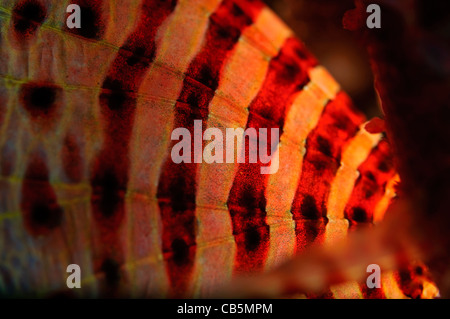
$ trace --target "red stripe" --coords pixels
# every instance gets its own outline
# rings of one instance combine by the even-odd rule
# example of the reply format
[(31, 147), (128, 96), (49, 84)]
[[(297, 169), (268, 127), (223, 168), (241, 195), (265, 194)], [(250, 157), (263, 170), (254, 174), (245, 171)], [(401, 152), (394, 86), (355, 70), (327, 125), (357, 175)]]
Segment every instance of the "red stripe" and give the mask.
[[(209, 105), (219, 84), (222, 69), (239, 39), (243, 30), (253, 23), (259, 10), (253, 10), (257, 7), (244, 7), (244, 11), (230, 0), (225, 0), (209, 18), (209, 25), (201, 50), (193, 60), (188, 69), (178, 101), (175, 107), (175, 114), (174, 129), (181, 127), (188, 129), (193, 137), (194, 125), (194, 120), (201, 120), (205, 131), (209, 109)], [(162, 236), (163, 252), (165, 256), (166, 268), (170, 282), (172, 296), (182, 296), (186, 294), (193, 270), (196, 252), (196, 218), (195, 211), (196, 201), (198, 164), (194, 163), (193, 156), (190, 163), (175, 164), (169, 155), (166, 160), (160, 176), (157, 195), (163, 225)], [(194, 137), (190, 148), (194, 150)], [(177, 143), (173, 142), (170, 149)]]
[(291, 209), (296, 225), (297, 252), (301, 251), (308, 245), (313, 242), (324, 233), (327, 220), (327, 209), (326, 204), (331, 184), (340, 165), (342, 148), (358, 131), (359, 125), (363, 120), (363, 116), (355, 111), (348, 96), (341, 92), (326, 107), (316, 127), (308, 136), (306, 143), (306, 152), (298, 185)]
[[(229, 195), (228, 202), (237, 249), (234, 273), (254, 271), (263, 268), (269, 247), (269, 227), (266, 221), (266, 200), (265, 195), (268, 179), (268, 175), (261, 174), (262, 162), (249, 163), (249, 142), (246, 138), (245, 145), (246, 162), (240, 164)], [(258, 94), (249, 107), (249, 115), (246, 128), (256, 128), (258, 139), (267, 139), (268, 148), (270, 148), (270, 129), (279, 128), (281, 137), (286, 115), (293, 102), (294, 96), (309, 82), (308, 69), (316, 65), (316, 60), (310, 56), (300, 42), (293, 38), (286, 40), (279, 53), (270, 63), (265, 80)], [(267, 137), (259, 135), (259, 128), (267, 128)]]
[(395, 272), (394, 275), (395, 279), (403, 293), (408, 297), (414, 299), (418, 299), (422, 294), (424, 288), (423, 285), (423, 279), (422, 274), (424, 270), (422, 266), (418, 265), (414, 265), (410, 263), (408, 263)]
[[(345, 217), (349, 220), (350, 226), (349, 230), (354, 231), (364, 226), (370, 225), (373, 221), (374, 208), (384, 195), (387, 182), (395, 175), (392, 154), (389, 146), (386, 140), (381, 140), (377, 146), (373, 149), (365, 161), (358, 168), (360, 175), (356, 181), (352, 194), (345, 208)], [(369, 289), (365, 283), (360, 283), (361, 290), (365, 299), (385, 299), (386, 297), (382, 289)]]
[(363, 225), (372, 224), (374, 209), (385, 193), (385, 188), (387, 183), (395, 174), (393, 163), (393, 159), (389, 144), (386, 140), (381, 140), (377, 146), (373, 149), (365, 161), (358, 168), (360, 175), (356, 181), (353, 191), (345, 209), (345, 217), (350, 221), (350, 230), (353, 231), (359, 228)]
[(129, 143), (132, 131), (136, 106), (136, 93), (141, 85), (147, 70), (153, 61), (156, 49), (155, 36), (160, 25), (174, 9), (176, 1), (165, 2), (146, 0), (142, 5), (140, 18), (136, 28), (119, 51), (109, 70), (102, 86), (103, 92), (100, 96), (100, 107), (103, 119), (106, 124), (103, 147), (99, 154), (94, 160), (91, 179), (93, 191), (91, 200), (94, 218), (100, 235), (101, 250), (94, 260), (94, 272), (101, 271), (105, 273), (105, 279), (103, 286), (105, 292), (114, 291), (121, 279), (119, 268), (124, 261), (123, 248), (118, 237), (118, 231), (125, 214), (125, 205), (124, 196), (127, 191), (129, 163)]

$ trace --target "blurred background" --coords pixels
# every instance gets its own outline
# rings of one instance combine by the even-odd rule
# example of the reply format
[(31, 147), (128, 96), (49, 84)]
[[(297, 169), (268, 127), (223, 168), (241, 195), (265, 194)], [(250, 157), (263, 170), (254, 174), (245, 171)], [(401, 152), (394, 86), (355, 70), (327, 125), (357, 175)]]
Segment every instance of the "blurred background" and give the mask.
[(330, 72), (352, 98), (356, 107), (365, 113), (368, 118), (381, 115), (373, 85), (373, 77), (365, 50), (357, 42), (350, 31), (346, 30), (342, 27), (342, 19), (346, 11), (354, 8), (353, 0), (265, 0), (266, 4), (274, 10), (284, 21), (306, 44), (310, 50)]

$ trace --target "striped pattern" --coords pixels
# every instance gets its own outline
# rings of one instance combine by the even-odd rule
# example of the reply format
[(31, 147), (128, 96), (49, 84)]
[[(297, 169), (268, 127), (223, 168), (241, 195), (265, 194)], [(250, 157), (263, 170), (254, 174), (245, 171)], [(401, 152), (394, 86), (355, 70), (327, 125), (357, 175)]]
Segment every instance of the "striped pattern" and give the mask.
[[(82, 267), (82, 296), (207, 297), (236, 275), (272, 269), (313, 243), (333, 243), (360, 224), (378, 222), (394, 196), (395, 172), (387, 163), (390, 157), (388, 145), (379, 135), (371, 135), (364, 130), (364, 117), (355, 110), (339, 86), (282, 22), (258, 1), (240, 0), (169, 1), (163, 3), (152, 0), (85, 1), (1, 0), (0, 5), (0, 187), (0, 294), (36, 294), (43, 296), (65, 290), (65, 265), (76, 263)], [(280, 128), (280, 142), (276, 146), (280, 170), (274, 175), (260, 175), (262, 163), (210, 164), (202, 163), (174, 164), (170, 157), (172, 129), (184, 127), (192, 132), (194, 120), (201, 120), (204, 128), (219, 128), (225, 134), (226, 128)], [(78, 3), (90, 17), (83, 30), (67, 30), (64, 23), (65, 9), (69, 3)], [(351, 282), (331, 289), (323, 297), (347, 298), (372, 297), (358, 283)], [(384, 279), (382, 297), (405, 297), (398, 279)], [(235, 146), (235, 154), (249, 146), (248, 141)]]

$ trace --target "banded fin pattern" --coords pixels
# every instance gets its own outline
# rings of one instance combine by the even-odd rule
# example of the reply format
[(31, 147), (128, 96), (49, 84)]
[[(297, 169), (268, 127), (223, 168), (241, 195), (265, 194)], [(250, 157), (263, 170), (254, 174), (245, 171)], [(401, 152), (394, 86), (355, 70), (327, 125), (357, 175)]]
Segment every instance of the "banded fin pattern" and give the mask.
[[(238, 275), (271, 270), (313, 243), (333, 243), (358, 223), (371, 223), (381, 217), (394, 194), (392, 183), (395, 173), (391, 167), (380, 167), (391, 158), (388, 143), (380, 137), (364, 131), (364, 119), (335, 81), (282, 22), (260, 2), (251, 0), (159, 1), (153, 0), (87, 1), (1, 0), (0, 5), (0, 215), (1, 239), (0, 294), (45, 296), (65, 290), (66, 266), (75, 263), (81, 266), (83, 279), (79, 296), (186, 297), (208, 297)], [(261, 163), (206, 163), (174, 164), (170, 156), (172, 131), (181, 126), (193, 131), (194, 120), (201, 120), (203, 128), (218, 127), (225, 137), (226, 128), (280, 128), (280, 142), (275, 144), (280, 167), (274, 175), (260, 175)], [(87, 31), (69, 31), (64, 24), (65, 8), (70, 3), (78, 3), (89, 18)], [(372, 297), (351, 282), (346, 286), (330, 288), (326, 296), (339, 298), (360, 296)], [(386, 292), (396, 290), (396, 278), (383, 283), (384, 297), (401, 295)], [(235, 153), (248, 149), (249, 140), (234, 146)], [(359, 195), (364, 191), (373, 193), (369, 201)], [(257, 134), (268, 145), (272, 144), (269, 137)], [(397, 288), (404, 298), (407, 284)], [(337, 192), (345, 183), (345, 195)], [(357, 208), (364, 209), (366, 214), (359, 214)]]

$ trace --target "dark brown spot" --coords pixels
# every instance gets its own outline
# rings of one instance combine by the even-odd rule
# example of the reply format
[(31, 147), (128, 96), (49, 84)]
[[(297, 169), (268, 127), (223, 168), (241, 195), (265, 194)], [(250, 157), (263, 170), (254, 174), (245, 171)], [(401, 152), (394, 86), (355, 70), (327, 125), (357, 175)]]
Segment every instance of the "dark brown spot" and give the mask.
[(315, 201), (314, 197), (310, 195), (306, 195), (303, 200), (301, 206), (301, 212), (302, 216), (306, 219), (318, 219), (320, 216), (320, 214)]
[(329, 166), (329, 165), (326, 161), (322, 160), (312, 160), (311, 163), (316, 171), (321, 172), (321, 171), (325, 171)]
[(24, 222), (28, 230), (35, 236), (46, 235), (52, 230), (60, 226), (63, 218), (63, 210), (58, 204), (56, 195), (52, 186), (49, 182), (49, 174), (47, 166), (40, 156), (33, 156), (27, 168), (22, 186), (22, 193), (21, 208), (24, 215)]
[(370, 198), (375, 194), (373, 190), (367, 190), (365, 193), (365, 198), (368, 199)]
[(385, 161), (380, 162), (378, 166), (378, 169), (383, 172), (387, 172), (391, 169), (392, 165), (388, 160), (383, 160)]
[(181, 266), (185, 264), (189, 261), (189, 247), (183, 239), (178, 238), (172, 241), (171, 247), (173, 254), (173, 260), (177, 266)]
[(325, 138), (319, 135), (318, 137), (317, 135), (318, 150), (325, 155), (329, 157), (332, 157), (332, 154), (330, 142)]
[(114, 260), (110, 258), (106, 258), (103, 262), (100, 269), (104, 273), (105, 277), (106, 284), (111, 287), (117, 286), (120, 281), (121, 277), (120, 270), (120, 265)]
[(353, 209), (352, 220), (358, 222), (366, 222), (367, 220), (367, 214), (366, 210), (360, 207), (356, 207), (354, 208)]
[(118, 111), (126, 109), (127, 101), (131, 100), (124, 88), (120, 81), (111, 79), (108, 76), (105, 80), (103, 87), (106, 91), (100, 95), (101, 101), (106, 101), (106, 106), (112, 111)]
[(421, 266), (417, 266), (415, 269), (415, 273), (420, 276), (422, 276), (424, 272), (422, 267)]
[(95, 197), (95, 201), (99, 200), (98, 201), (100, 211), (103, 217), (108, 218), (112, 217), (116, 213), (117, 209), (119, 203), (123, 201), (121, 194), (121, 185), (116, 175), (112, 169), (106, 169), (97, 177), (92, 184), (94, 187), (94, 193), (99, 197)]
[(32, 118), (45, 118), (50, 119), (55, 113), (58, 99), (61, 92), (61, 88), (55, 85), (51, 84), (43, 84), (31, 82), (22, 85), (20, 92), (20, 97), (22, 101), (24, 107)]
[(376, 182), (376, 179), (373, 173), (371, 172), (367, 172), (366, 175), (367, 178), (374, 182)]
[(257, 228), (249, 228), (245, 233), (245, 247), (247, 251), (254, 251), (257, 249), (261, 242), (261, 237), (259, 233)]
[(16, 4), (13, 10), (12, 17), (12, 21), (14, 30), (17, 34), (21, 40), (26, 40), (35, 34), (36, 31), (45, 20), (47, 16), (47, 12), (44, 6), (41, 1), (33, 0), (22, 0)]
[[(215, 72), (207, 65), (202, 65), (198, 76), (197, 78), (198, 82), (202, 83), (203, 84), (209, 88), (213, 90), (216, 90), (218, 85), (217, 75), (212, 73)], [(198, 101), (195, 102), (198, 104)]]
[(57, 227), (61, 224), (62, 218), (62, 209), (58, 206), (54, 206), (43, 203), (37, 203), (32, 207), (31, 214), (31, 219), (33, 224), (40, 227), (42, 226), (49, 229), (53, 229)]
[(152, 57), (148, 57), (145, 55), (146, 51), (144, 47), (137, 47), (132, 51), (132, 55), (128, 57), (126, 61), (129, 66), (138, 66), (141, 68), (148, 68), (150, 64), (153, 59), (153, 55)]

